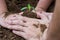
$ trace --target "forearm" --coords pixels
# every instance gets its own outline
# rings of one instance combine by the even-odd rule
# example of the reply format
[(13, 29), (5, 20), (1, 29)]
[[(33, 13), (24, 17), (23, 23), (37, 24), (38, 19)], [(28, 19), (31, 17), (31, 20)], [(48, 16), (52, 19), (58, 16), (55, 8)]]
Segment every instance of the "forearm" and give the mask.
[(35, 9), (35, 10), (40, 11), (41, 9), (41, 8), (45, 11), (46, 11), (48, 7), (53, 0), (39, 0), (39, 1)]
[(5, 1), (6, 0), (0, 0), (0, 14), (7, 11), (7, 7)]
[(49, 27), (47, 35), (48, 35), (47, 38), (47, 40), (60, 40), (60, 3), (59, 5), (60, 1), (60, 0), (56, 0), (56, 4), (55, 9), (52, 20)]

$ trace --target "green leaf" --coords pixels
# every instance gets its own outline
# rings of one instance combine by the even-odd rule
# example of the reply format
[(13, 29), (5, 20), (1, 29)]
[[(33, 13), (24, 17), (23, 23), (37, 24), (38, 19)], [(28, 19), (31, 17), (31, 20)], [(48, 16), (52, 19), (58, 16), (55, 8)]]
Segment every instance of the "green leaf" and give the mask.
[(29, 3), (27, 7), (30, 12), (31, 9), (31, 5)]
[(22, 9), (21, 7), (21, 11), (25, 11), (23, 10), (27, 9), (27, 7), (23, 7)]

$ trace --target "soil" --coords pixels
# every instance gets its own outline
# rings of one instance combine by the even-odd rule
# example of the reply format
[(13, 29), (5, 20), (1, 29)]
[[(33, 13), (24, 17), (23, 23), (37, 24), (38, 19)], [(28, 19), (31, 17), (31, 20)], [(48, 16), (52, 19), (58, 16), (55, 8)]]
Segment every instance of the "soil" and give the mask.
[(21, 15), (24, 16), (31, 18), (37, 18), (37, 14), (31, 11), (26, 11)]
[[(7, 5), (8, 9), (10, 12), (14, 12), (17, 13), (18, 12), (19, 13), (21, 8), (25, 6), (29, 3), (33, 6), (35, 7), (38, 1), (39, 0), (6, 0)], [(12, 30), (7, 29), (2, 27), (1, 25), (0, 28), (0, 40), (25, 40), (25, 39), (12, 33)], [(53, 9), (53, 7), (54, 5), (51, 6), (50, 4), (50, 9), (48, 7), (48, 11), (52, 11), (54, 10), (50, 10)]]

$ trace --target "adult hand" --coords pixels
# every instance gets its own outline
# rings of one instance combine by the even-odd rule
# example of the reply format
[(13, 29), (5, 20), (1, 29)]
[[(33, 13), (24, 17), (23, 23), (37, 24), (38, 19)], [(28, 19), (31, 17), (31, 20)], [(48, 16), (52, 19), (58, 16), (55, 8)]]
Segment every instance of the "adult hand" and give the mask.
[[(14, 29), (14, 31), (19, 30), (19, 31), (17, 31), (15, 34), (17, 34), (18, 35), (21, 36), (21, 35), (17, 34), (17, 32), (19, 33), (20, 31), (24, 31), (21, 29), (25, 27), (31, 27), (32, 28), (33, 24), (38, 24), (38, 23), (45, 24), (49, 21), (47, 21), (48, 20), (47, 17), (45, 15), (41, 14), (41, 20), (38, 19), (32, 19), (32, 18), (24, 17), (20, 15), (17, 15), (15, 14), (15, 16), (14, 15), (11, 15), (7, 17), (6, 20), (7, 22), (6, 23), (12, 25), (12, 26), (10, 26), (10, 27), (8, 26), (10, 29)], [(31, 31), (30, 29), (24, 30), (27, 31), (27, 30), (30, 30)], [(43, 17), (45, 17), (43, 18)], [(21, 27), (23, 27), (21, 28)], [(34, 27), (35, 27), (35, 26)], [(36, 31), (36, 30), (35, 30)], [(27, 34), (26, 34), (27, 35)], [(31, 34), (32, 35), (32, 34)], [(27, 38), (26, 38), (27, 39)], [(31, 38), (30, 39), (31, 39)]]
[[(39, 40), (39, 37), (40, 37), (40, 27), (36, 26), (36, 25), (39, 25), (39, 22), (37, 21), (38, 19), (31, 19), (32, 18), (22, 17), (23, 16), (17, 15), (17, 14), (11, 15), (7, 17), (7, 19), (11, 19), (13, 17), (14, 21), (16, 22), (16, 20), (19, 21), (19, 22), (23, 20), (23, 18), (25, 18), (27, 20), (27, 19), (30, 19), (30, 20), (28, 20), (28, 22), (26, 23), (25, 24), (23, 23), (25, 20), (24, 21), (18, 24), (14, 24), (14, 25), (13, 24), (6, 23), (6, 21), (9, 21), (4, 18), (4, 19), (2, 19), (3, 21), (0, 22), (3, 23), (3, 26), (10, 29), (13, 29), (13, 33), (17, 34), (17, 35), (24, 37), (25, 39), (27, 39), (27, 40), (33, 40), (33, 39), (36, 40), (36, 39)], [(18, 19), (20, 19), (18, 20)], [(35, 24), (37, 24), (35, 25)], [(17, 19), (16, 18), (17, 18)], [(13, 21), (13, 20), (12, 20)], [(9, 22), (10, 22), (10, 21)], [(14, 22), (13, 22), (14, 23)], [(22, 23), (22, 24), (21, 24)], [(23, 25), (22, 24), (23, 24)], [(25, 25), (26, 24), (26, 25)], [(23, 26), (24, 25), (24, 26)], [(41, 34), (42, 34), (42, 33)]]
[[(33, 40), (34, 38), (34, 40), (38, 39), (39, 40), (37, 36), (40, 34), (36, 33), (39, 31), (39, 28), (36, 28), (32, 26), (32, 28), (33, 30), (30, 30), (31, 28), (27, 27), (29, 28), (26, 27), (26, 28), (19, 25), (12, 25), (8, 24), (5, 22), (5, 18), (4, 17), (2, 18), (1, 16), (0, 21), (0, 25), (1, 25), (6, 28), (13, 29), (13, 33), (17, 34), (18, 35), (23, 37), (28, 40)], [(15, 31), (18, 30), (20, 31)], [(22, 32), (23, 31), (25, 32)]]
[[(13, 30), (13, 33), (18, 35), (24, 37), (26, 40), (30, 40), (31, 39), (32, 40), (32, 39), (40, 39), (40, 35), (42, 34), (40, 33), (40, 28), (36, 28), (35, 26), (28, 26), (29, 27), (17, 26), (17, 27), (21, 27), (16, 30)], [(19, 29), (19, 30), (18, 29)], [(18, 31), (17, 30), (18, 30)]]

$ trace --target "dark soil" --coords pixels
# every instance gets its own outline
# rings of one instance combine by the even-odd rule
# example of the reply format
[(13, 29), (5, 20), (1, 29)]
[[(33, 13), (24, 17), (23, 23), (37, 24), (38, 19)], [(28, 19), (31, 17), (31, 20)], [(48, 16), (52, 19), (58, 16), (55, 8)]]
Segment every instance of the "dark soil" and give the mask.
[[(29, 3), (33, 6), (35, 7), (38, 1), (39, 0), (6, 0), (7, 6), (9, 11), (12, 12), (17, 13), (18, 12), (19, 13), (21, 8), (24, 7)], [(7, 29), (0, 26), (0, 40), (25, 40), (25, 39), (12, 33), (12, 30)], [(54, 5), (53, 4), (52, 7), (49, 7), (51, 8), (47, 10), (53, 11), (51, 9), (52, 9)]]
[(37, 18), (37, 14), (31, 11), (29, 12), (30, 11), (26, 11), (21, 15), (23, 16), (31, 18)]

